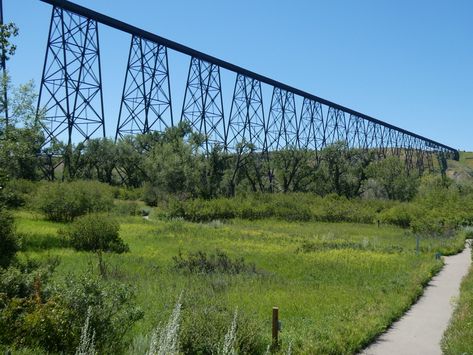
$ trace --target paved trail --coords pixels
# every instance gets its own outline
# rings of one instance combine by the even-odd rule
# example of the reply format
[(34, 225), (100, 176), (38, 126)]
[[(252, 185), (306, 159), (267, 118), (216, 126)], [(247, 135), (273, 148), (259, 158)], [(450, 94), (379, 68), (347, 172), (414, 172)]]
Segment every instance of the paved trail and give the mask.
[(454, 308), (453, 300), (459, 295), (459, 289), (462, 278), (466, 275), (471, 263), (470, 245), (468, 245), (462, 253), (453, 256), (445, 257), (445, 265), (440, 273), (434, 277), (425, 290), (423, 295), (413, 307), (385, 333), (380, 336), (378, 340), (361, 353), (365, 355), (388, 355), (392, 354), (413, 355), (418, 355), (422, 354), (431, 355), (441, 354), (440, 342), (443, 334), (447, 327)]

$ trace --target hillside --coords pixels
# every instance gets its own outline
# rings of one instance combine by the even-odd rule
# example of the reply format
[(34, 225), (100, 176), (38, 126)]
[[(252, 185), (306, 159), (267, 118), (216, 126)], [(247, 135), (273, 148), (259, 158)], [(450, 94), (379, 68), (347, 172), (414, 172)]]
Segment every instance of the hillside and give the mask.
[(457, 181), (473, 181), (473, 152), (460, 152), (460, 160), (458, 161), (449, 160), (448, 163), (447, 176)]

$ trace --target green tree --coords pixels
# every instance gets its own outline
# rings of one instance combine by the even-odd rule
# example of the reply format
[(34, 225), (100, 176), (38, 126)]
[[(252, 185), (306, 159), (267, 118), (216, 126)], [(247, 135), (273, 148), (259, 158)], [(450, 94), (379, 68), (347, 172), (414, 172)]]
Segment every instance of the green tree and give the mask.
[(113, 173), (117, 165), (118, 158), (117, 151), (117, 145), (110, 139), (106, 138), (90, 139), (85, 145), (84, 152), (82, 158), (87, 169), (87, 174), (103, 182), (111, 184), (113, 181)]
[(418, 183), (418, 177), (412, 174), (408, 175), (404, 164), (398, 157), (387, 157), (387, 158), (372, 162), (367, 169), (367, 176), (375, 180), (380, 186), (389, 199), (405, 201), (411, 200), (416, 194)]
[[(0, 24), (0, 49), (1, 47), (0, 59), (2, 66), (6, 66), (6, 62), (15, 54), (16, 49), (16, 45), (11, 41), (13, 37), (17, 36), (19, 31), (17, 26), (13, 23), (6, 24)], [(9, 118), (8, 109), (9, 105), (8, 100), (8, 94), (10, 79), (9, 81), (8, 73), (4, 71), (1, 78), (0, 97), (0, 136), (2, 133), (9, 124), (8, 120)]]
[(146, 174), (149, 180), (149, 184), (159, 193), (177, 195), (183, 198), (197, 196), (199, 189), (199, 173), (200, 169), (198, 155), (198, 149), (202, 138), (192, 134), (188, 125), (182, 124), (177, 127), (168, 128), (164, 133), (160, 135), (148, 154), (144, 163)]
[(199, 164), (200, 174), (199, 195), (206, 199), (214, 198), (221, 194), (223, 190), (223, 183), (229, 157), (223, 153), (220, 146), (215, 146), (208, 156), (201, 155)]
[(39, 164), (38, 157), (42, 143), (44, 140), (40, 124), (40, 119), (37, 114), (35, 104), (37, 98), (34, 83), (30, 81), (26, 84), (20, 85), (17, 89), (13, 90), (13, 95), (9, 103), (9, 107), (11, 112), (9, 125), (2, 132), (2, 136), (0, 140), (0, 164), (3, 168), (6, 174), (11, 178), (20, 178), (33, 180), (38, 178), (38, 174)]
[(116, 142), (116, 152), (117, 156), (116, 167), (123, 183), (129, 187), (138, 187), (142, 186), (145, 180), (145, 176), (144, 163), (146, 152), (142, 150), (142, 147), (139, 141), (139, 137), (127, 136)]
[(308, 183), (307, 179), (309, 178), (311, 174), (310, 169), (307, 168), (310, 162), (310, 153), (306, 150), (290, 147), (274, 153), (273, 155), (274, 159), (275, 172), (277, 180), (283, 192), (296, 191), (302, 190)]
[(365, 169), (372, 160), (372, 153), (357, 149), (350, 149), (345, 142), (337, 142), (323, 149), (320, 153), (320, 163), (314, 174), (313, 190), (320, 194), (336, 193), (341, 196), (345, 196), (349, 198), (356, 197), (360, 195), (363, 181), (366, 179)]

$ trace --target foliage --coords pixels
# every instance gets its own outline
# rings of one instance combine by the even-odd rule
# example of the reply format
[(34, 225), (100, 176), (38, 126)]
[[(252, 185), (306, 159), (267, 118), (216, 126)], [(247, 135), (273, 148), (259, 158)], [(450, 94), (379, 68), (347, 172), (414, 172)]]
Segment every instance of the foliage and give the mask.
[(141, 199), (143, 195), (143, 189), (141, 188), (131, 188), (115, 186), (113, 189), (113, 195), (115, 199), (123, 200), (127, 201), (128, 200), (136, 201)]
[(380, 220), (384, 223), (396, 225), (401, 227), (406, 228), (410, 227), (412, 222), (414, 218), (418, 218), (422, 216), (425, 211), (421, 208), (423, 207), (410, 203), (401, 203), (393, 205), (391, 208), (385, 210), (380, 213)]
[(123, 241), (119, 236), (119, 225), (115, 219), (106, 216), (102, 214), (88, 214), (78, 218), (63, 232), (73, 248), (80, 251), (94, 251), (92, 252), (107, 251), (121, 253), (129, 251), (129, 247)]
[(115, 214), (122, 215), (135, 216), (140, 215), (143, 213), (143, 209), (138, 202), (134, 201), (121, 201), (117, 200), (119, 201), (115, 201), (113, 211)]
[(372, 179), (379, 183), (382, 189), (382, 193), (389, 199), (393, 200), (408, 201), (414, 197), (416, 193), (418, 182), (418, 178), (413, 174), (409, 175), (404, 164), (397, 157), (391, 156), (371, 163), (366, 170), (367, 170), (367, 177)]
[(48, 219), (53, 221), (70, 222), (79, 216), (89, 213), (95, 212), (108, 211), (113, 207), (113, 201), (110, 186), (94, 181), (73, 181), (75, 182), (49, 183), (43, 184), (38, 190), (34, 203), (35, 208), (44, 214)]
[(54, 258), (52, 259), (47, 259), (43, 265), (37, 263), (29, 260), (23, 263), (18, 263), (9, 267), (4, 269), (0, 269), (0, 292), (6, 299), (21, 298), (26, 298), (32, 295), (36, 292), (43, 292), (43, 290), (38, 289), (38, 280), (47, 281), (58, 264), (58, 259)]
[(118, 157), (117, 152), (117, 147), (111, 139), (103, 138), (90, 140), (86, 144), (82, 158), (85, 166), (84, 170), (86, 170), (85, 175), (86, 178), (94, 178), (101, 182), (112, 184), (113, 180), (113, 172), (117, 165), (117, 161)]
[(174, 269), (185, 271), (189, 273), (208, 274), (215, 273), (238, 274), (246, 272), (252, 273), (256, 273), (256, 268), (254, 264), (247, 265), (242, 257), (233, 260), (224, 252), (220, 250), (216, 250), (214, 254), (207, 255), (207, 253), (203, 251), (198, 251), (194, 253), (189, 253), (186, 259), (180, 251), (178, 256), (173, 257), (174, 265)]
[(234, 316), (230, 327), (225, 335), (221, 351), (219, 353), (222, 355), (232, 355), (237, 354), (236, 347), (237, 324), (238, 316), (238, 312), (239, 311), (235, 310)]
[(247, 219), (258, 219), (275, 217), (279, 219), (291, 221), (307, 221), (311, 220), (327, 222), (348, 222), (373, 223), (376, 219), (377, 213), (387, 207), (387, 203), (373, 203), (361, 200), (352, 200), (332, 194), (322, 197), (306, 194), (250, 194), (233, 198), (221, 198), (209, 200), (198, 199), (183, 201), (173, 201), (170, 205), (168, 212), (170, 217), (182, 217), (193, 222), (200, 222), (238, 218)]
[(22, 179), (11, 179), (5, 186), (3, 193), (4, 193), (4, 197), (5, 203), (8, 207), (12, 208), (16, 208), (24, 206), (31, 200), (31, 196), (35, 193), (38, 184), (30, 180)]
[[(10, 178), (27, 179), (34, 180), (38, 178), (39, 161), (37, 157), (44, 138), (40, 126), (39, 121), (41, 117), (41, 113), (37, 114), (36, 103), (37, 95), (32, 81), (20, 86), (14, 90), (10, 88), (9, 79), (7, 76), (1, 90), (9, 90), (13, 92), (9, 97), (9, 125), (2, 128), (0, 125), (0, 164), (3, 168)], [(3, 93), (0, 99), (3, 100)]]
[(185, 138), (191, 134), (190, 128), (184, 124), (177, 127), (168, 129), (163, 135), (157, 137), (157, 141), (151, 150), (145, 162), (145, 166), (149, 180), (151, 185), (158, 188), (161, 192), (178, 195), (187, 196), (195, 196), (197, 192), (197, 188), (199, 180), (198, 165), (198, 161), (195, 157), (196, 144), (193, 144), (193, 136), (189, 137), (189, 143), (186, 143)]
[(8, 266), (12, 261), (14, 259), (15, 255), (19, 248), (19, 243), (17, 238), (14, 232), (13, 219), (11, 215), (5, 210), (0, 206), (0, 268), (4, 268)]
[(134, 294), (127, 285), (103, 281), (90, 273), (78, 275), (70, 275), (62, 282), (53, 284), (48, 280), (56, 264), (44, 267), (36, 268), (26, 267), (3, 270), (0, 286), (0, 343), (18, 347), (40, 348), (48, 352), (59, 352), (72, 353), (77, 347), (81, 338), (82, 329), (87, 317), (97, 336), (96, 346), (99, 352), (115, 353), (123, 350), (127, 345), (124, 336), (133, 324), (142, 317), (142, 312), (133, 303)]
[(60, 302), (69, 312), (66, 318), (70, 324), (75, 336), (69, 347), (75, 349), (79, 340), (77, 336), (81, 331), (90, 307), (90, 327), (95, 331), (95, 346), (98, 353), (120, 353), (127, 345), (127, 340), (125, 336), (134, 323), (143, 317), (143, 312), (135, 305), (133, 288), (128, 285), (111, 281), (104, 281), (90, 272), (76, 276), (70, 275), (61, 283), (55, 285), (53, 289), (55, 294), (60, 296)]
[(127, 187), (132, 187), (134, 188), (141, 187), (146, 179), (146, 175), (144, 167), (143, 167), (148, 148), (147, 144), (143, 142), (143, 137), (141, 136), (131, 137), (133, 136), (128, 136), (116, 142), (117, 162), (117, 169), (120, 173), (122, 180)]
[(343, 142), (337, 142), (323, 149), (320, 153), (320, 166), (317, 170), (313, 188), (316, 193), (323, 194), (335, 193), (342, 196), (351, 197), (360, 196), (362, 183), (365, 178), (365, 170), (368, 165), (374, 158), (370, 156), (370, 152), (365, 152), (361, 150), (349, 149), (347, 143)]
[(0, 47), (4, 49), (5, 53), (5, 59), (8, 60), (11, 56), (15, 54), (16, 49), (16, 45), (14, 45), (11, 41), (12, 38), (17, 36), (19, 32), (18, 27), (13, 23), (9, 23), (5, 24), (0, 24)]
[[(57, 334), (63, 333), (66, 326), (61, 320), (63, 313), (57, 306), (56, 302), (51, 298), (49, 292), (42, 287), (48, 281), (58, 263), (57, 259), (50, 259), (42, 265), (29, 261), (12, 266), (7, 269), (0, 270), (0, 343), (10, 345), (36, 347), (41, 346), (55, 338)], [(56, 345), (50, 344), (55, 349)]]
[[(227, 345), (230, 349), (233, 348), (239, 354), (263, 354), (265, 346), (262, 335), (264, 331), (261, 323), (257, 321), (250, 315), (240, 311), (236, 320), (233, 313), (224, 303), (221, 298), (211, 291), (207, 290), (201, 290), (200, 294), (194, 293), (189, 294), (183, 304), (180, 338), (181, 352), (187, 354), (205, 353), (210, 354), (224, 354), (223, 349), (222, 342), (228, 341)], [(228, 335), (229, 331), (229, 326), (234, 328), (235, 333)], [(208, 302), (209, 298), (214, 301)], [(233, 325), (232, 318), (236, 324)]]

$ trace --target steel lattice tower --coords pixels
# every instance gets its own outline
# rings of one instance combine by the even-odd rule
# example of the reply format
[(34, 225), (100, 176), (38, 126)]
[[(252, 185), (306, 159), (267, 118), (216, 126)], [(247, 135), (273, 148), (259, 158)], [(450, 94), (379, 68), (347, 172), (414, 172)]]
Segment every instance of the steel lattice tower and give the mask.
[(264, 149), (265, 135), (265, 129), (266, 125), (264, 111), (261, 84), (259, 81), (252, 79), (238, 73), (236, 79), (231, 109), (226, 132), (225, 143), (225, 149), (232, 152), (236, 151), (239, 146), (251, 144), (253, 149), (260, 151)]
[(214, 145), (218, 144), (223, 145), (225, 134), (225, 124), (222, 93), (221, 87), (220, 68), (215, 65), (193, 57), (192, 56), (189, 69), (185, 95), (183, 105), (181, 120), (189, 123), (193, 130), (203, 135), (205, 140), (204, 145), (205, 150), (208, 154)]
[(73, 141), (84, 141), (94, 137), (105, 137), (105, 129), (99, 43), (97, 22), (86, 17), (81, 16), (58, 7), (53, 7), (46, 53), (38, 103), (38, 111), (42, 117), (41, 121), (45, 136), (43, 148), (47, 148), (58, 142), (67, 142), (69, 147)]
[(168, 59), (166, 47), (133, 35), (131, 41), (127, 69), (115, 139), (128, 135), (143, 134), (153, 131), (163, 131), (167, 128), (173, 126), (173, 120), (169, 80)]
[(270, 151), (277, 151), (284, 148), (297, 147), (298, 130), (299, 132), (298, 126), (294, 95), (293, 93), (274, 87), (266, 129), (266, 135), (265, 150)]

